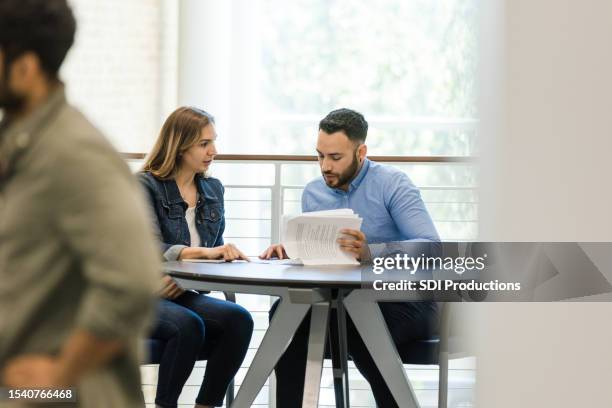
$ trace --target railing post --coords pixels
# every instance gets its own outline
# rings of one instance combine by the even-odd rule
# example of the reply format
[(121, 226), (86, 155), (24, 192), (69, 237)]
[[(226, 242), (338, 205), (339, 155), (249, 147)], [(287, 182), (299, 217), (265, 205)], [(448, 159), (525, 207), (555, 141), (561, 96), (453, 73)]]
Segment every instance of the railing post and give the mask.
[[(281, 178), (282, 162), (274, 162), (274, 183), (271, 189), (271, 244), (280, 243), (280, 232), (282, 219), (284, 197), (283, 196), (284, 191), (281, 185)], [(268, 398), (270, 408), (276, 408), (276, 379), (274, 375), (271, 375), (269, 379)], [(276, 298), (270, 297), (270, 307), (274, 302)]]
[(275, 171), (274, 182), (271, 192), (271, 244), (279, 243), (281, 238), (280, 236), (283, 207), (283, 190), (281, 184), (281, 177), (282, 163), (275, 161), (274, 166)]

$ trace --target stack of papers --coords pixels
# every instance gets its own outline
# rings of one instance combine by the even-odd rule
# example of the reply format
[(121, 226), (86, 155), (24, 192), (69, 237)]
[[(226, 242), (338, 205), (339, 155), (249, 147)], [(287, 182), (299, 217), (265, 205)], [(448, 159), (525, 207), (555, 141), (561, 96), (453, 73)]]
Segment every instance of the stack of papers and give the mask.
[(359, 263), (354, 257), (340, 249), (337, 239), (342, 237), (352, 238), (338, 232), (343, 229), (349, 229), (360, 230), (362, 219), (350, 209), (339, 209), (335, 210), (310, 212), (285, 219), (281, 241), (289, 257), (300, 261), (305, 265), (354, 265)]
[[(235, 260), (230, 262), (237, 263), (235, 262), (242, 263), (250, 262), (254, 263), (271, 264), (296, 265), (304, 265), (300, 260), (290, 259), (284, 259), (280, 260), (276, 259), (268, 260), (263, 260), (258, 257), (253, 256), (249, 256), (249, 261), (241, 260)], [(222, 259), (208, 259), (195, 258), (191, 259), (183, 259), (182, 262), (195, 263), (212, 263), (216, 264), (229, 263), (229, 262)]]

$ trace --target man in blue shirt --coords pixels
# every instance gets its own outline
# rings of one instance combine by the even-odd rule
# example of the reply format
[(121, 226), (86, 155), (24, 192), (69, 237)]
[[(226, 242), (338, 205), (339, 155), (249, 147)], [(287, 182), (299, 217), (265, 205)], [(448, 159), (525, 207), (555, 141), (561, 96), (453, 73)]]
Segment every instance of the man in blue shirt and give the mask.
[[(348, 237), (338, 241), (342, 249), (354, 255), (356, 259), (365, 262), (375, 257), (381, 257), (409, 251), (410, 241), (432, 242), (435, 248), (439, 242), (439, 237), (417, 189), (404, 173), (393, 167), (376, 163), (366, 159), (367, 147), (365, 143), (368, 125), (362, 114), (349, 109), (339, 109), (331, 112), (320, 122), (317, 149), (322, 177), (311, 182), (305, 187), (302, 197), (302, 208), (303, 212), (349, 208), (363, 218), (362, 230), (343, 230)], [(435, 302), (379, 303), (381, 310), (396, 345), (415, 340), (431, 337), (437, 329), (438, 313)], [(276, 367), (277, 387), (277, 406), (284, 408), (301, 407), (306, 362), (309, 320), (307, 315)], [(381, 408), (398, 407), (352, 321), (347, 315), (348, 351), (358, 369), (370, 384), (377, 404)], [(260, 257), (267, 259), (276, 256), (280, 258), (287, 257), (282, 245), (278, 244), (268, 248)]]

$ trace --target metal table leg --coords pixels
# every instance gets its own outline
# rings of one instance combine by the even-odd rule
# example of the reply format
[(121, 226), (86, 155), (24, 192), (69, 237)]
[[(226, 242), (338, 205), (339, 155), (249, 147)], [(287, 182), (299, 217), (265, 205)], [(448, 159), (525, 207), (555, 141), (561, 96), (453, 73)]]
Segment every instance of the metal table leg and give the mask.
[(317, 408), (319, 399), (320, 389), (325, 347), (325, 341), (326, 341), (330, 307), (329, 302), (320, 302), (312, 305), (311, 319), (309, 337), (306, 370), (302, 408)]
[(368, 298), (367, 290), (355, 290), (344, 299), (345, 307), (376, 364), (396, 401), (404, 408), (419, 408), (418, 402), (404, 370), (401, 360), (394, 345), (378, 304), (373, 300)]
[[(319, 294), (312, 290), (289, 290), (285, 295), (281, 296), (281, 300), (264, 337), (258, 349), (233, 403), (230, 408), (250, 408), (261, 389), (304, 318), (310, 308), (313, 301), (312, 298)], [(296, 294), (295, 298), (302, 298), (295, 301), (291, 298)], [(315, 302), (323, 299), (314, 299)]]
[(344, 300), (344, 293), (340, 289), (334, 303), (337, 310), (337, 320), (336, 325), (332, 324), (330, 328), (330, 349), (332, 361), (335, 395), (337, 408), (346, 408), (350, 407), (349, 394), (348, 361), (348, 353), (346, 327), (346, 318), (343, 300)]

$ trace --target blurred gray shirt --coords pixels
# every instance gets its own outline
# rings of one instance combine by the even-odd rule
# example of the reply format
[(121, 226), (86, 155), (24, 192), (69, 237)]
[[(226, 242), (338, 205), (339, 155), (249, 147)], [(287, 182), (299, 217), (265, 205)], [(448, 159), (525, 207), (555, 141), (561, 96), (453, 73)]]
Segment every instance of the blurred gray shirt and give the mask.
[(144, 405), (139, 374), (139, 338), (145, 334), (154, 304), (154, 293), (159, 281), (159, 255), (148, 221), (145, 205), (138, 186), (127, 166), (107, 141), (81, 113), (68, 105), (61, 85), (43, 105), (23, 120), (0, 126), (0, 369), (11, 359), (20, 355), (34, 353), (57, 355), (65, 341), (75, 329), (83, 329), (103, 339), (121, 339), (127, 346), (126, 350), (107, 365), (87, 375), (77, 387), (78, 407), (131, 407)]

